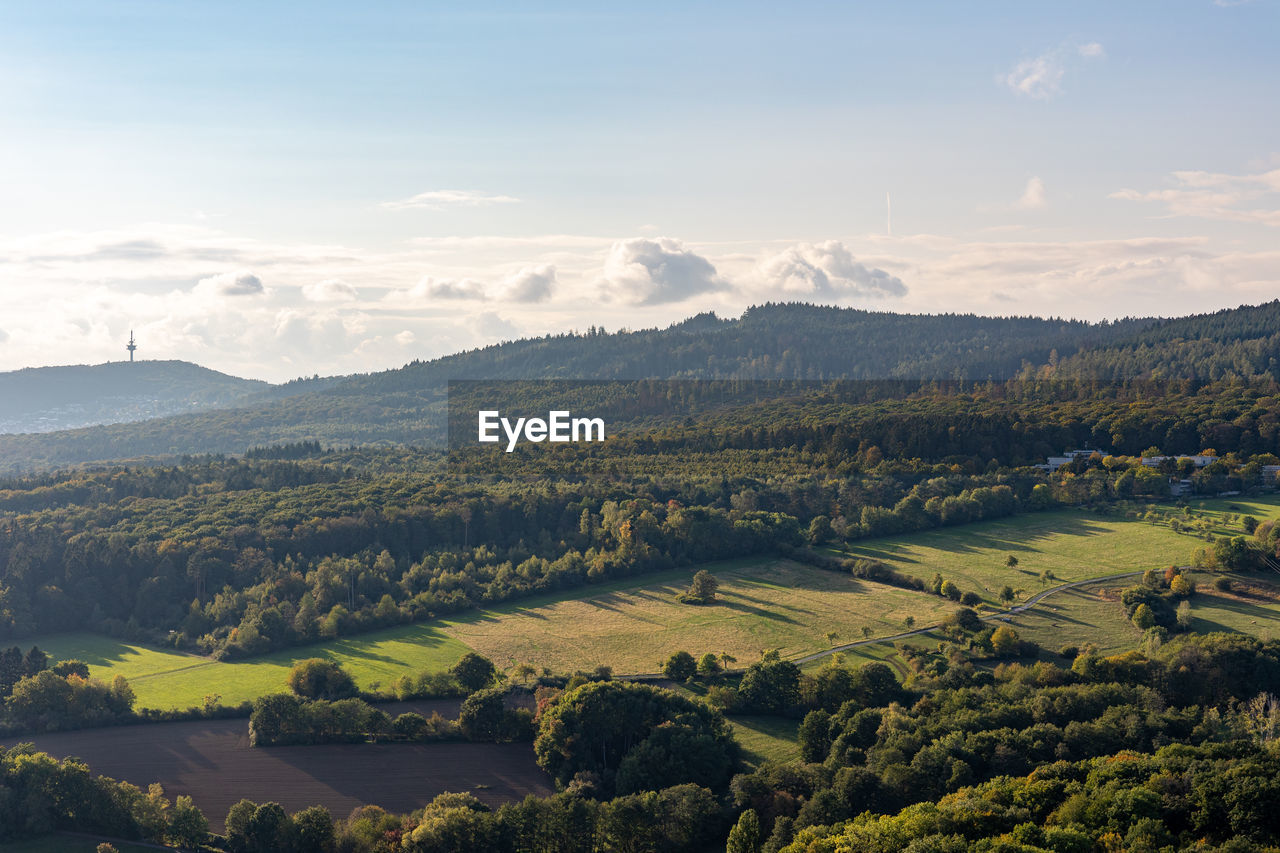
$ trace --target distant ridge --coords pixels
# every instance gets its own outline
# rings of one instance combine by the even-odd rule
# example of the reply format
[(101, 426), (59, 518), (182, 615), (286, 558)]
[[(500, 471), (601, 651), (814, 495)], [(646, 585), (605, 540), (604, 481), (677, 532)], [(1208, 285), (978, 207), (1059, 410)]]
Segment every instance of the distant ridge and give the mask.
[(0, 433), (40, 433), (94, 425), (130, 422), (233, 405), (271, 387), (268, 383), (231, 376), (188, 362), (173, 360), (160, 360), (30, 368), (0, 373)]
[[(629, 379), (649, 378), (991, 380), (1046, 378), (1103, 380), (1166, 379), (1280, 381), (1280, 305), (1279, 301), (1183, 318), (1132, 318), (1100, 323), (1031, 317), (985, 317), (971, 314), (913, 315), (791, 303), (754, 306), (735, 319), (703, 313), (665, 328), (609, 333), (595, 329), (512, 341), (380, 372), (268, 386), (180, 362), (115, 363), (88, 368), (61, 368), (61, 406), (74, 405), (73, 387), (103, 399), (102, 410), (116, 413), (101, 425), (38, 435), (0, 435), (0, 472), (15, 472), (89, 462), (204, 453), (244, 453), (249, 447), (313, 440), (325, 445), (434, 445), (442, 440), (444, 393), (449, 379), (515, 379), (538, 378)], [(127, 375), (122, 379), (137, 397), (139, 388), (154, 388), (153, 406), (171, 405), (166, 417), (148, 417), (137, 406), (125, 407), (122, 393), (104, 394), (119, 371), (152, 366), (159, 371), (154, 387)], [(18, 393), (19, 372), (0, 375), (0, 396), (12, 403)]]

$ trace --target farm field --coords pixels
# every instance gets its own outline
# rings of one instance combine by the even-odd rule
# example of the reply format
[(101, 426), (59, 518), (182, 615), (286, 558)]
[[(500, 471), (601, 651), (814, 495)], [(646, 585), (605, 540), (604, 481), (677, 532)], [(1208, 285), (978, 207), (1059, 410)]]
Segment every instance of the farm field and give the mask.
[[(65, 834), (57, 834), (24, 841), (0, 844), (0, 853), (94, 853), (101, 839)], [(153, 853), (158, 850), (169, 850), (174, 849), (157, 845), (142, 846), (119, 841), (112, 841), (113, 846), (121, 853)]]
[(768, 559), (713, 570), (720, 583), (719, 602), (709, 606), (681, 605), (676, 596), (686, 588), (693, 573), (690, 569), (635, 581), (629, 586), (614, 585), (608, 592), (595, 589), (582, 598), (563, 598), (536, 605), (511, 605), (445, 619), (443, 631), (505, 668), (523, 662), (565, 673), (606, 664), (621, 673), (656, 672), (669, 654), (682, 649), (696, 655), (727, 652), (743, 664), (755, 660), (765, 649), (776, 648), (786, 657), (830, 647), (826, 634), (831, 631), (846, 642), (860, 636), (864, 625), (877, 635), (898, 632), (909, 614), (922, 623), (942, 618), (955, 605), (938, 597), (862, 580), (786, 560)]
[(143, 787), (158, 780), (169, 798), (189, 794), (219, 832), (229, 808), (244, 797), (258, 802), (277, 801), (290, 812), (318, 804), (343, 817), (362, 804), (376, 804), (400, 813), (420, 808), (445, 791), (469, 791), (491, 807), (532, 794), (543, 796), (553, 792), (552, 780), (536, 765), (532, 747), (529, 743), (343, 744), (261, 748), (248, 747), (247, 721), (240, 719), (149, 724), (21, 737), (56, 757), (78, 756), (96, 772)]
[[(1001, 520), (872, 540), (848, 546), (844, 552), (851, 556), (877, 559), (901, 572), (928, 580), (937, 572), (956, 583), (963, 592), (974, 591), (992, 606), (1004, 607), (997, 596), (1005, 583), (1022, 591), (1019, 600), (1061, 583), (1141, 569), (1187, 563), (1193, 549), (1205, 543), (1192, 536), (1177, 533), (1167, 527), (1121, 518), (1109, 518), (1074, 509), (1009, 517)], [(1004, 564), (1010, 554), (1018, 559), (1018, 565), (1011, 569)], [(1044, 571), (1050, 571), (1056, 580), (1040, 580)]]
[(22, 641), (24, 646), (35, 644), (57, 659), (77, 658), (89, 664), (91, 675), (109, 681), (117, 674), (125, 675), (137, 696), (137, 707), (169, 709), (201, 705), (206, 695), (220, 695), (222, 704), (235, 705), (264, 694), (283, 690), (289, 669), (298, 661), (316, 656), (337, 661), (351, 672), (361, 689), (388, 684), (403, 674), (447, 669), (469, 649), (430, 624), (417, 624), (291, 649), (239, 662), (222, 662), (170, 650), (157, 649), (89, 633), (41, 636)]

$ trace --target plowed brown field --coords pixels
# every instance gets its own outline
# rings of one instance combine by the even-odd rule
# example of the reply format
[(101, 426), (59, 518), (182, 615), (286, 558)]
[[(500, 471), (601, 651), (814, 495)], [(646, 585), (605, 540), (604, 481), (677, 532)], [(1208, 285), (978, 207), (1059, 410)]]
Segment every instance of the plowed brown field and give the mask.
[[(78, 756), (95, 772), (145, 787), (152, 782), (161, 782), (168, 798), (189, 794), (219, 832), (230, 806), (244, 797), (257, 802), (276, 801), (291, 812), (319, 803), (341, 818), (360, 805), (375, 804), (394, 812), (407, 812), (423, 806), (442, 791), (470, 792), (490, 806), (554, 791), (551, 779), (536, 765), (531, 744), (452, 743), (391, 745), (349, 744), (250, 749), (245, 719), (136, 725), (16, 738), (57, 757)], [(456, 716), (457, 702), (437, 704), (414, 703), (386, 709), (395, 713), (414, 710), (428, 714), (437, 707), (444, 716)]]

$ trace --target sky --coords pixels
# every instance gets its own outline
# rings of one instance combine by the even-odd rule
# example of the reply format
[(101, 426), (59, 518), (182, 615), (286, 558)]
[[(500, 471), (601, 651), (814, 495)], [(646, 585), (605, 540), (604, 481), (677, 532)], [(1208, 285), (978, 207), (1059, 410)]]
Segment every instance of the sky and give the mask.
[(1197, 313), (1280, 298), (1280, 0), (1162, 0), (1158, 2), (795, 2), (495, 3), (49, 0), (0, 4), (0, 369), (120, 360), (131, 329), (144, 359), (186, 359), (237, 375), (268, 379), (374, 371), (509, 339), (571, 330), (661, 327), (706, 310), (732, 317), (754, 303), (798, 300), (881, 311), (1107, 318)]

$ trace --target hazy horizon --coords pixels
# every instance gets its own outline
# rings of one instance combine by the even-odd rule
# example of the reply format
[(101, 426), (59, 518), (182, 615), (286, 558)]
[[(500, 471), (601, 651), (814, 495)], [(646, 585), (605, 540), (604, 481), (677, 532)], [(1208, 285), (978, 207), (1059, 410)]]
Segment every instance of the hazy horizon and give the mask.
[(0, 8), (0, 155), (6, 204), (0, 213), (0, 369), (123, 360), (131, 328), (145, 360), (185, 359), (237, 376), (275, 380), (386, 369), (508, 339), (569, 330), (662, 327), (705, 310), (736, 317), (748, 304), (799, 300), (893, 312), (1055, 316), (1090, 320), (1191, 314), (1268, 301), (1280, 294), (1280, 115), (1280, 66), (1272, 43), (1280, 18), (1275, 0), (1200, 0), (1194, 3), (920, 4), (851, 7), (826, 3), (611, 7), (577, 3), (492, 3), (448, 9), (411, 4), (195, 4), (58, 2)]

